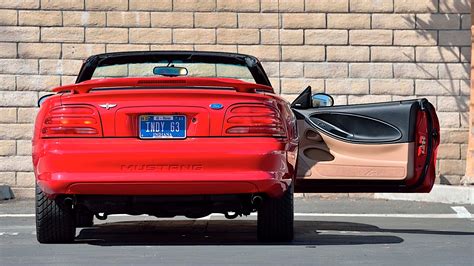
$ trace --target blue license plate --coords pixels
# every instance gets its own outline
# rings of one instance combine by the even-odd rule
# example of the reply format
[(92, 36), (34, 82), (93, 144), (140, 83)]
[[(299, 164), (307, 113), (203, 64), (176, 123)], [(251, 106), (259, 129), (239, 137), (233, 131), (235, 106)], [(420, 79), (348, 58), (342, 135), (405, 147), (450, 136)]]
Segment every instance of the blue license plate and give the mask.
[(142, 139), (181, 139), (186, 138), (186, 116), (182, 115), (143, 115), (139, 117), (139, 137)]

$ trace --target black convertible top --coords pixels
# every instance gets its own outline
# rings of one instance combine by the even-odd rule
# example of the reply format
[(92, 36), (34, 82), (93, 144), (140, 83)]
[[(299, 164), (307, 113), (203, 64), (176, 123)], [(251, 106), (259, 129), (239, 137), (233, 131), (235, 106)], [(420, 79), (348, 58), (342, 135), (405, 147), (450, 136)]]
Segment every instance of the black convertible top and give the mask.
[(180, 60), (187, 63), (220, 63), (247, 66), (257, 84), (272, 86), (261, 64), (258, 59), (252, 56), (238, 53), (214, 52), (190, 51), (134, 51), (132, 52), (126, 52), (106, 53), (90, 56), (83, 64), (76, 80), (76, 84), (83, 81), (90, 80), (95, 70), (99, 66), (103, 66), (119, 64), (136, 63), (148, 63), (157, 62), (165, 60)]

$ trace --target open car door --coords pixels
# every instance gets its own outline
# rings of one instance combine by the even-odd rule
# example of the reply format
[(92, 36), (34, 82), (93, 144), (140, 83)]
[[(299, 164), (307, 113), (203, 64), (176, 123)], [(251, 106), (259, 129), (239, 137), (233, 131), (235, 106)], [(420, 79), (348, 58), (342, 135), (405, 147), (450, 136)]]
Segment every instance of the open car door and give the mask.
[(295, 192), (430, 192), (435, 180), (435, 167), (439, 137), (439, 123), (433, 106), (425, 99), (421, 99), (380, 103), (337, 106), (332, 106), (332, 97), (326, 94), (312, 94), (309, 86), (291, 105), (296, 116), (299, 135), (299, 146)]

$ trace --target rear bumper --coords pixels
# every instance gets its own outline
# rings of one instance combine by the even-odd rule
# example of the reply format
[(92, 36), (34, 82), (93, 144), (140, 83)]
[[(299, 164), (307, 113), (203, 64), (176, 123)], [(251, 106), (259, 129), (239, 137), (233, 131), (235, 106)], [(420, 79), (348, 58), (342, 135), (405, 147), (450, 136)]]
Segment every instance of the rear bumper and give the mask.
[(190, 138), (183, 140), (142, 140), (134, 138), (98, 138), (90, 139), (65, 138), (61, 139), (42, 139), (33, 145), (33, 161), (38, 185), (47, 194), (53, 196), (60, 194), (131, 195), (185, 195), (263, 193), (275, 197), (281, 195), (286, 189), (294, 174), (297, 147), (282, 140), (267, 138)]

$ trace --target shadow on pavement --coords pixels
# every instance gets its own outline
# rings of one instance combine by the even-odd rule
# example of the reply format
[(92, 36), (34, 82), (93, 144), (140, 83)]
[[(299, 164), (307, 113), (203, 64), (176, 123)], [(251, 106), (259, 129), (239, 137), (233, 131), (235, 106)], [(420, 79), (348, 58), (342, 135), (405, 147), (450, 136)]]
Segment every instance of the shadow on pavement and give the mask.
[[(76, 239), (76, 243), (84, 243), (103, 246), (128, 245), (259, 245), (269, 245), (256, 240), (256, 221), (248, 220), (203, 220), (171, 221), (133, 221), (108, 223), (82, 229)], [(320, 221), (295, 221), (295, 240), (290, 243), (275, 243), (279, 245), (305, 245), (309, 247), (319, 245), (351, 245), (374, 244), (401, 244), (404, 240), (398, 236), (389, 234), (409, 233), (414, 234), (452, 235), (474, 235), (474, 232), (424, 230), (420, 229), (385, 229), (369, 224), (346, 222)]]
[[(256, 238), (256, 221), (248, 220), (237, 220), (231, 221), (227, 220), (197, 220), (181, 221), (172, 220), (168, 221), (132, 221), (108, 223), (82, 229), (76, 239), (76, 243), (84, 243), (104, 246), (127, 245), (263, 245), (268, 243), (259, 243)], [(276, 243), (282, 245), (350, 245), (373, 244), (401, 244), (404, 240), (398, 236), (388, 234), (406, 233), (415, 234), (450, 235), (474, 235), (474, 232), (448, 231), (441, 231), (417, 229), (385, 229), (369, 224), (346, 222), (320, 221), (295, 221), (295, 240), (290, 243)]]
[[(242, 220), (227, 221), (207, 220), (171, 221), (132, 221), (108, 223), (82, 229), (76, 239), (76, 243), (84, 243), (103, 246), (128, 245), (263, 245), (268, 243), (259, 243), (256, 238), (256, 221)], [(276, 243), (282, 245), (349, 245), (372, 244), (395, 244), (403, 242), (403, 239), (397, 236), (376, 234), (372, 235), (361, 235), (360, 232), (389, 232), (372, 225), (356, 223), (309, 221), (295, 221), (295, 240), (290, 243)], [(342, 234), (338, 232), (321, 234), (317, 230), (347, 231), (351, 234)]]
[(371, 225), (358, 223), (337, 222), (333, 222), (317, 221), (317, 230), (351, 231), (366, 232), (392, 233), (402, 233), (417, 234), (440, 235), (470, 235), (474, 236), (474, 232), (452, 231), (439, 231), (435, 230), (413, 229), (386, 229)]

